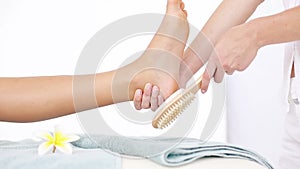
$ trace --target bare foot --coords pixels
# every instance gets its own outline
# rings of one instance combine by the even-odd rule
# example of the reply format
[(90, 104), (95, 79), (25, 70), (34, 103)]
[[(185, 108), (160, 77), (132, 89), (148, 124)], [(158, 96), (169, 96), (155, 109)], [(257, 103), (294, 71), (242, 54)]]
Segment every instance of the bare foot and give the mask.
[(127, 66), (128, 71), (134, 70), (137, 72), (131, 82), (130, 87), (130, 99), (132, 100), (133, 96), (135, 92), (141, 92), (141, 90), (135, 91), (138, 89), (143, 89), (146, 84), (149, 83), (160, 87), (160, 92), (166, 100), (167, 98), (179, 88), (178, 82), (179, 78), (179, 69), (182, 59), (185, 46), (188, 36), (189, 32), (189, 28), (187, 20), (187, 13), (184, 9), (184, 3), (180, 0), (168, 0), (167, 10), (164, 18), (157, 33), (153, 38), (148, 47), (144, 53), (138, 60)]

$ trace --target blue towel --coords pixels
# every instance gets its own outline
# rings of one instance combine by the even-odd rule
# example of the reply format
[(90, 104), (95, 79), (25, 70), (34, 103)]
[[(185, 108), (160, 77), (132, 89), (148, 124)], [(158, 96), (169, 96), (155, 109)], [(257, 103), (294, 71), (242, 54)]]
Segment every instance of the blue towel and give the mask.
[(235, 158), (248, 160), (256, 162), (264, 166), (269, 169), (273, 169), (273, 167), (262, 157), (255, 153), (248, 150), (231, 145), (219, 143), (207, 142), (203, 142), (199, 140), (190, 138), (163, 138), (149, 139), (145, 138), (145, 139), (130, 138), (115, 136), (93, 136), (87, 137), (83, 136), (81, 139), (73, 143), (75, 146), (83, 148), (92, 149), (96, 148), (105, 149), (119, 154), (142, 157), (147, 158), (161, 165), (168, 166), (179, 166), (183, 165), (188, 164), (198, 159), (203, 158), (213, 157), (230, 158)]
[(84, 149), (76, 147), (73, 147), (73, 154), (69, 155), (63, 154), (58, 152), (53, 154), (51, 153), (42, 156), (38, 155), (38, 147), (40, 143), (29, 140), (25, 140), (18, 142), (4, 141), (0, 141), (0, 168), (3, 169), (121, 169), (121, 158), (112, 154), (107, 152), (100, 149)]
[(270, 169), (274, 168), (262, 157), (248, 150), (225, 144), (213, 143), (208, 142), (208, 143), (201, 142), (200, 140), (187, 138), (169, 138), (145, 139), (130, 138), (115, 136), (93, 136), (89, 137), (85, 136), (81, 136), (80, 140), (72, 143), (74, 147), (72, 156), (59, 153), (51, 154), (47, 154), (43, 156), (39, 156), (37, 151), (38, 149), (39, 143), (30, 140), (26, 140), (18, 142), (0, 141), (0, 160), (1, 168), (6, 169), (55, 169), (81, 169), (85, 168), (92, 169), (100, 168), (107, 169), (121, 169), (121, 157), (117, 154), (147, 158), (161, 165), (168, 166), (178, 166), (188, 164), (198, 159), (203, 158), (215, 157), (244, 159), (256, 162)]

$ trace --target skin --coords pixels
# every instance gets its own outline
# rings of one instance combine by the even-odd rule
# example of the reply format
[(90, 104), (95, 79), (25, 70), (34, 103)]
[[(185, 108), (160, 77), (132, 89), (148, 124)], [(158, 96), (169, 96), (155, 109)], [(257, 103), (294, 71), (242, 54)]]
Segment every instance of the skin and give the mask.
[[(185, 52), (183, 61), (180, 67), (180, 85), (184, 87), (186, 83), (207, 61), (208, 63), (206, 70), (207, 70), (203, 76), (203, 81), (201, 86), (201, 90), (204, 94), (206, 92), (211, 78), (214, 77), (216, 82), (221, 82), (224, 75), (224, 71), (220, 65), (219, 60), (217, 56), (212, 54), (212, 50), (217, 43), (228, 30), (235, 26), (245, 23), (248, 18), (253, 14), (256, 9), (263, 1), (261, 0), (249, 0), (245, 1), (235, 0), (224, 0), (215, 11), (204, 26), (199, 34)], [(139, 99), (144, 97), (140, 95), (135, 95), (134, 101), (137, 109), (144, 108), (149, 108), (154, 103), (157, 108), (157, 102), (152, 103), (148, 101), (152, 99), (142, 100)], [(145, 95), (150, 95), (147, 97), (151, 97), (151, 91), (145, 90)], [(214, 69), (219, 66), (222, 69)]]
[(262, 47), (267, 45), (288, 42), (300, 40), (300, 6), (285, 11), (278, 14), (266, 17), (259, 18), (239, 26), (233, 28), (226, 33), (218, 43), (216, 47), (217, 51), (219, 51), (219, 55), (220, 61), (225, 71), (229, 74), (233, 74), (234, 71), (242, 71), (246, 69), (255, 58), (258, 50)]
[[(262, 0), (250, 0), (246, 1), (234, 0), (224, 0), (218, 7), (212, 15), (204, 26), (199, 34), (185, 53), (184, 65), (187, 65), (187, 68), (181, 65), (181, 71), (182, 83), (186, 83), (190, 79), (192, 75), (196, 72), (209, 60), (207, 67), (207, 70), (210, 70), (210, 67), (214, 67), (214, 65), (219, 65), (218, 58), (213, 55), (214, 51), (216, 51), (215, 46), (220, 39), (221, 39), (223, 34), (233, 27), (239, 25), (243, 23), (253, 14), (256, 9), (262, 2)], [(207, 90), (208, 85), (205, 85), (210, 81), (210, 77), (215, 77), (215, 82), (221, 82), (223, 78), (224, 74), (221, 69), (207, 74), (211, 76), (203, 75), (203, 79), (201, 87), (203, 93)], [(203, 48), (202, 43), (206, 44), (210, 43), (211, 47), (209, 48)], [(192, 73), (191, 75), (190, 70)], [(205, 38), (202, 37), (205, 36)]]
[[(154, 111), (163, 103), (164, 99), (162, 95), (158, 86), (154, 86), (150, 83), (147, 83), (145, 86), (144, 90), (138, 89), (139, 90), (136, 90), (134, 97), (134, 105), (137, 110), (146, 109), (151, 108), (152, 111)], [(143, 92), (144, 91), (144, 94)]]
[(39, 121), (67, 115), (77, 112), (126, 101), (132, 100), (135, 91), (145, 86), (148, 81), (160, 87), (160, 92), (167, 97), (178, 89), (178, 85), (179, 69), (189, 31), (188, 23), (186, 19), (187, 15), (182, 0), (168, 0), (167, 11), (165, 16), (156, 34), (142, 56), (132, 63), (117, 70), (91, 75), (41, 77), (13, 78), (0, 78), (0, 121), (21, 122), (28, 122)]
[[(208, 61), (201, 86), (200, 86), (202, 93), (205, 93), (209, 87), (210, 79), (214, 78), (215, 82), (222, 82), (225, 72), (229, 75), (231, 75), (236, 71), (244, 71), (251, 63), (255, 58), (259, 49), (267, 45), (295, 41), (300, 39), (300, 7), (296, 7), (277, 14), (252, 20), (246, 23), (245, 22), (253, 13), (257, 7), (262, 1), (258, 0), (241, 1), (235, 0), (224, 0), (216, 10), (203, 28), (201, 32), (186, 51), (184, 55), (184, 59), (180, 69), (181, 84), (185, 84), (192, 76), (196, 72)], [(142, 108), (147, 108), (147, 103), (149, 99), (138, 102), (143, 103)], [(146, 94), (151, 96), (151, 91), (145, 90)], [(151, 107), (157, 107), (157, 103), (150, 102), (150, 105), (154, 104), (156, 105)], [(205, 47), (209, 45), (210, 42), (212, 47)], [(214, 51), (211, 50), (214, 46)]]

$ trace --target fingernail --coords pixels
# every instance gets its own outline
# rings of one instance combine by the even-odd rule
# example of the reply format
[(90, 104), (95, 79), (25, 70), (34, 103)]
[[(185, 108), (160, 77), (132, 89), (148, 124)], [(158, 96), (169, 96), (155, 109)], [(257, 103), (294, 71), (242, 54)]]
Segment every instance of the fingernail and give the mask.
[(202, 89), (204, 90), (201, 90), (202, 94), (206, 93), (206, 90)]
[(158, 91), (159, 90), (157, 86), (154, 86), (153, 89), (153, 91)]
[(146, 89), (150, 89), (151, 88), (151, 84), (149, 83), (146, 84)]

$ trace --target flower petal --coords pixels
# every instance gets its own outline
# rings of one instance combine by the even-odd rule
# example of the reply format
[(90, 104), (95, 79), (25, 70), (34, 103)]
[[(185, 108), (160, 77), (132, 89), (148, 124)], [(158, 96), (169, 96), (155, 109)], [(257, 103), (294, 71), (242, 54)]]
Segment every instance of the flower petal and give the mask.
[(64, 140), (68, 140), (67, 139), (63, 133), (61, 132), (55, 132), (54, 135), (55, 142), (57, 142), (62, 143), (66, 141)]
[(55, 132), (54, 134), (55, 142), (58, 143), (67, 143), (75, 141), (79, 139), (80, 137), (76, 135), (72, 134), (64, 134), (60, 132)]
[(53, 147), (53, 144), (50, 142), (45, 142), (41, 144), (40, 145), (38, 148), (38, 153), (39, 155), (43, 155), (50, 151)]
[(57, 144), (55, 145), (58, 150), (66, 154), (72, 154), (72, 148), (71, 144), (67, 143), (63, 144)]
[(64, 132), (62, 127), (58, 125), (55, 125), (54, 128), (54, 133), (59, 132), (59, 133), (63, 133)]
[(53, 134), (51, 134), (47, 132), (39, 132), (41, 133), (37, 133), (36, 136), (46, 141), (53, 141), (54, 139), (52, 135)]
[(81, 138), (78, 136), (73, 134), (69, 134), (64, 136), (68, 139), (64, 142), (66, 143), (73, 142), (78, 140)]

